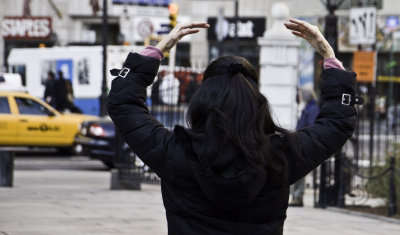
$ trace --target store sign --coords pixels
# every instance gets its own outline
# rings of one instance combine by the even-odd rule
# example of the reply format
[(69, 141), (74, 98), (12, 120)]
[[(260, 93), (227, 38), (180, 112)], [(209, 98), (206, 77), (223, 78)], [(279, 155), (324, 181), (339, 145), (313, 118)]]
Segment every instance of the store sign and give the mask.
[(27, 18), (21, 17), (7, 17), (6, 15), (1, 23), (1, 32), (4, 39), (49, 39), (52, 31), (51, 17), (31, 17)]
[(358, 52), (354, 52), (353, 59), (353, 70), (357, 75), (357, 81), (360, 82), (368, 82), (370, 83), (374, 81), (375, 76), (375, 61), (376, 53), (374, 52), (366, 52), (360, 51)]
[[(261, 37), (266, 29), (265, 25), (266, 25), (266, 18), (239, 18), (238, 23), (238, 39), (243, 40), (255, 40), (259, 37)], [(208, 18), (208, 22), (210, 25), (210, 30), (207, 31), (208, 35), (207, 36), (208, 40), (217, 40), (218, 37), (221, 37), (223, 41), (234, 40), (235, 36), (235, 31), (236, 26), (234, 18), (225, 18), (222, 22), (217, 20), (217, 18)]]
[(138, 5), (142, 5), (159, 6), (167, 6), (170, 2), (171, 4), (171, 0), (113, 0), (112, 3), (115, 4), (121, 4)]
[(376, 41), (375, 33), (376, 34), (376, 7), (364, 7), (362, 8), (350, 8), (350, 30), (349, 34), (350, 40), (350, 44), (356, 45), (359, 44), (374, 44)]

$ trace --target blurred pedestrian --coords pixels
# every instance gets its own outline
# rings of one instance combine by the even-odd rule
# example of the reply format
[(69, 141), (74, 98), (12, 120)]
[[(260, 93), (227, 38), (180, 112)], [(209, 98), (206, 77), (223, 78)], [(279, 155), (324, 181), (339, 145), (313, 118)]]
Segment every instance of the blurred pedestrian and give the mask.
[[(304, 105), (301, 115), (297, 123), (296, 128), (298, 131), (304, 128), (313, 124), (316, 118), (320, 111), (318, 105), (317, 101), (317, 97), (312, 87), (306, 86), (300, 88), (298, 94), (299, 102)], [(303, 207), (303, 199), (305, 187), (305, 176), (299, 180), (295, 184), (291, 185), (291, 192), (292, 200), (289, 206)]]
[(58, 78), (55, 82), (56, 98), (56, 109), (61, 112), (65, 112), (82, 113), (82, 112), (74, 103), (74, 94), (72, 84), (70, 80), (64, 78), (63, 72), (60, 69), (58, 72)]
[(356, 111), (354, 107), (354, 99), (342, 101), (343, 93), (346, 98), (355, 97), (356, 85), (355, 74), (344, 70), (342, 65), (336, 58), (333, 50), (316, 26), (297, 20), (292, 20), (284, 25), (298, 36), (305, 38), (325, 59), (323, 78), (321, 82), (323, 105), (315, 124), (292, 133), (276, 125), (272, 118), (267, 98), (258, 90), (259, 78), (255, 69), (246, 59), (236, 56), (221, 57), (214, 61), (205, 69), (203, 83), (191, 100), (187, 116), (189, 128), (176, 126), (172, 132), (150, 115), (144, 101), (146, 97), (146, 87), (152, 84), (164, 52), (168, 51), (185, 35), (196, 33), (202, 28), (209, 28), (207, 23), (193, 23), (179, 24), (154, 47), (148, 47), (140, 53), (130, 53), (124, 64), (124, 70), (130, 72), (113, 80), (108, 102), (108, 111), (120, 134), (130, 147), (162, 180), (161, 188), (168, 224), (168, 234), (282, 234), (289, 197), (289, 186), (304, 176), (338, 150), (353, 133), (356, 122)]
[(54, 108), (55, 108), (56, 102), (55, 80), (55, 76), (54, 72), (50, 71), (49, 71), (45, 82), (45, 86), (44, 97), (45, 102), (52, 106)]
[(68, 103), (67, 96), (67, 86), (66, 81), (64, 78), (62, 70), (58, 71), (58, 77), (55, 81), (55, 87), (56, 101), (55, 106), (57, 110), (61, 112), (65, 112), (67, 107), (67, 101)]
[[(74, 94), (73, 87), (71, 82), (72, 81), (68, 79), (64, 79), (64, 80), (66, 84), (67, 99), (66, 108), (69, 111), (73, 113), (82, 113), (82, 112), (74, 103)], [(61, 75), (62, 77), (62, 72)]]

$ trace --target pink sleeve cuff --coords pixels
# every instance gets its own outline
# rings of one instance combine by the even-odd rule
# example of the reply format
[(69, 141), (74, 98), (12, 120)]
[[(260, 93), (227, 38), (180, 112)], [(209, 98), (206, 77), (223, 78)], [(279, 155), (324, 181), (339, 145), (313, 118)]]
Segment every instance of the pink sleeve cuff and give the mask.
[(164, 57), (163, 53), (157, 48), (153, 46), (147, 46), (146, 48), (139, 53), (140, 54), (144, 56), (152, 57), (159, 60), (162, 60)]
[(324, 69), (335, 68), (343, 70), (345, 70), (342, 64), (342, 62), (341, 62), (336, 58), (328, 58), (324, 60)]

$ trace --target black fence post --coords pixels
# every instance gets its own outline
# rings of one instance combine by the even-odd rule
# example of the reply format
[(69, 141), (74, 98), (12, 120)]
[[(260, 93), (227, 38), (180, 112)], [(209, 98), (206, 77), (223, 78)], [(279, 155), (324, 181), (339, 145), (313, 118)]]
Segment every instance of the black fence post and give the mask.
[(317, 169), (314, 169), (312, 174), (313, 176), (313, 191), (314, 207), (317, 208), (318, 206), (318, 201), (317, 199), (318, 195), (317, 191), (318, 187), (317, 182)]
[(396, 170), (395, 165), (396, 161), (394, 156), (391, 156), (390, 161), (390, 179), (389, 190), (390, 188), (389, 197), (389, 216), (394, 216), (392, 215), (396, 214), (397, 209), (396, 206), (396, 193), (395, 176)]
[[(345, 197), (344, 193), (345, 189), (345, 183), (346, 185), (344, 174), (344, 158), (345, 156), (343, 152), (341, 150), (340, 152), (336, 154), (338, 155), (337, 160), (335, 157), (335, 161), (338, 160), (338, 168), (337, 179), (336, 178), (335, 181), (338, 180), (336, 190), (337, 188), (337, 198), (336, 205), (341, 208), (343, 208), (345, 205)], [(336, 169), (335, 172), (336, 174)]]
[(13, 185), (13, 179), (14, 161), (14, 152), (10, 151), (8, 151), (0, 150), (0, 187), (12, 187)]
[(370, 120), (369, 131), (370, 132), (369, 139), (370, 140), (369, 147), (369, 174), (372, 175), (372, 168), (374, 153), (374, 141), (375, 121), (375, 93), (376, 91), (375, 86), (373, 83), (371, 86), (371, 94), (369, 108), (368, 107), (370, 118), (369, 116)]
[(320, 167), (320, 180), (319, 191), (319, 195), (318, 206), (321, 208), (326, 208), (327, 204), (327, 187), (326, 183), (327, 173), (327, 162), (323, 162)]

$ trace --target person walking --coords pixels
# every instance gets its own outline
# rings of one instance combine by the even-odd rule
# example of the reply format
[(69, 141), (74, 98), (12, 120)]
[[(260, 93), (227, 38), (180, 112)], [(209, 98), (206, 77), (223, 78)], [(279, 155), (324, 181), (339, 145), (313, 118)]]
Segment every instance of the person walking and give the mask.
[[(317, 101), (317, 97), (314, 91), (311, 87), (304, 86), (300, 88), (298, 93), (299, 101), (305, 105), (300, 117), (298, 121), (296, 126), (296, 130), (300, 130), (304, 128), (313, 124), (316, 118), (320, 111)], [(305, 187), (305, 176), (304, 178), (299, 179), (296, 183), (292, 185), (290, 190), (292, 198), (292, 200), (289, 206), (299, 207), (303, 207), (304, 203), (303, 204), (303, 199)]]
[(187, 23), (179, 24), (154, 47), (148, 47), (139, 53), (129, 53), (119, 76), (113, 80), (108, 100), (108, 111), (118, 131), (131, 148), (161, 179), (161, 190), (168, 223), (168, 234), (282, 234), (289, 197), (289, 186), (304, 176), (338, 150), (353, 133), (356, 123), (356, 110), (353, 102), (342, 101), (343, 94), (354, 98), (356, 90), (355, 73), (345, 71), (336, 57), (333, 50), (316, 26), (294, 19), (284, 25), (296, 35), (306, 39), (325, 59), (325, 68), (321, 85), (323, 103), (320, 114), (313, 125), (292, 133), (278, 126), (273, 120), (267, 99), (259, 90), (259, 78), (255, 69), (246, 59), (236, 56), (227, 56), (221, 57), (209, 64), (204, 73), (203, 82), (189, 104), (187, 116), (189, 127), (176, 126), (172, 131), (164, 127), (161, 123), (151, 116), (145, 102), (146, 98), (146, 87), (151, 85), (157, 73), (164, 52), (169, 50), (185, 35), (197, 33), (201, 29), (210, 27), (205, 23)]
[(67, 93), (68, 95), (67, 84), (65, 79), (64, 78), (62, 70), (58, 71), (58, 78), (59, 79), (55, 80), (55, 88), (56, 100), (55, 107), (58, 111), (63, 112), (65, 112), (67, 108), (68, 102)]
[(54, 72), (50, 71), (49, 70), (45, 84), (44, 99), (44, 101), (50, 105), (55, 108), (56, 103), (56, 99), (55, 82), (55, 76)]

